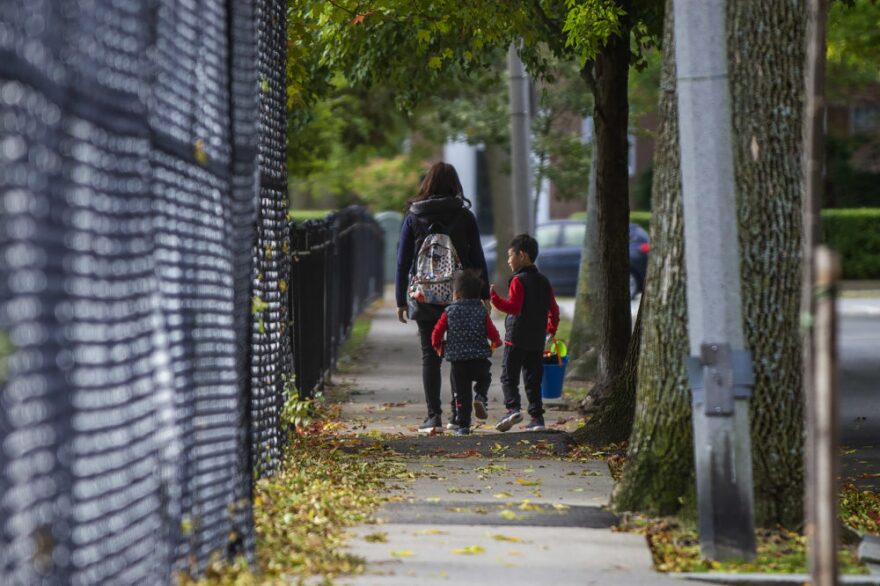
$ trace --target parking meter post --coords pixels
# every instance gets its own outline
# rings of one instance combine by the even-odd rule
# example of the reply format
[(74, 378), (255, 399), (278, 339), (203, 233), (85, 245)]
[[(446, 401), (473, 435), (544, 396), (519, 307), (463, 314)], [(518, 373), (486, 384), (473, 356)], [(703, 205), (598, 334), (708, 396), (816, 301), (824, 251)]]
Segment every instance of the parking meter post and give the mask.
[(724, 0), (674, 0), (675, 49), (685, 232), (685, 257), (687, 278), (688, 330), (690, 342), (689, 374), (692, 392), (695, 461), (701, 553), (707, 558), (718, 560), (754, 558), (755, 549), (754, 516), (748, 406), (752, 379), (751, 360), (743, 345), (740, 275), (731, 136), (731, 114), (727, 72), (727, 56)]

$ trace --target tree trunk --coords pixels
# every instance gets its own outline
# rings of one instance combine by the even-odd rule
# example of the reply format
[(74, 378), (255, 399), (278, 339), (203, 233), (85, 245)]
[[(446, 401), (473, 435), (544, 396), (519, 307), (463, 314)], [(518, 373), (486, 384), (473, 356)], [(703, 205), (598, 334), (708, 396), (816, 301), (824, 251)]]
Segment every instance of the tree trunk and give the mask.
[(756, 523), (761, 526), (783, 525), (792, 528), (801, 524), (803, 512), (803, 428), (802, 361), (799, 332), (802, 224), (802, 147), (806, 10), (804, 0), (756, 0), (747, 2), (728, 1), (727, 20), (741, 260), (744, 329), (748, 348), (754, 355), (755, 386), (750, 411), (755, 491)]
[(502, 291), (506, 291), (508, 280), (511, 274), (506, 263), (506, 250), (507, 244), (513, 237), (513, 204), (511, 196), (510, 156), (502, 144), (487, 144), (485, 154), (489, 180), (490, 195), (493, 213), (493, 231), (496, 242), (496, 258), (494, 274), (487, 277)]
[(593, 154), (586, 201), (586, 226), (579, 269), (569, 351), (570, 362), (566, 377), (574, 380), (583, 381), (594, 380), (597, 372), (597, 351), (602, 307), (599, 302), (600, 293), (604, 287), (602, 283), (602, 274), (599, 268), (597, 255), (598, 244), (596, 172), (597, 162), (595, 133), (593, 133), (592, 148)]
[(667, 0), (664, 25), (661, 88), (658, 110), (660, 122), (655, 150), (652, 201), (651, 250), (641, 311), (643, 315), (642, 348), (637, 371), (637, 397), (633, 431), (630, 438), (624, 476), (614, 495), (614, 506), (619, 510), (639, 510), (655, 515), (673, 514), (680, 509), (682, 496), (694, 503), (695, 489), (693, 473), (693, 442), (690, 395), (684, 360), (688, 353), (687, 316), (684, 259), (684, 231), (681, 186), (672, 10), (671, 0)]
[(620, 34), (611, 36), (595, 58), (591, 82), (594, 98), (594, 123), (596, 142), (598, 265), (604, 287), (600, 291), (601, 314), (598, 360), (598, 383), (607, 385), (623, 370), (631, 333), (631, 323), (629, 289), (628, 229), (629, 217), (628, 194), (628, 78), (630, 55), (630, 23), (627, 17), (622, 17)]
[(624, 441), (629, 438), (632, 430), (636, 401), (637, 375), (642, 327), (642, 305), (640, 305), (629, 346), (623, 369), (617, 374), (603, 394), (603, 400), (597, 412), (586, 425), (573, 433), (572, 437), (575, 442), (600, 446)]
[[(799, 1), (793, 5), (783, 0), (728, 3), (728, 29), (743, 298), (744, 331), (748, 348), (753, 354), (756, 384), (751, 405), (751, 425), (756, 523), (765, 526), (781, 523), (796, 528), (802, 517), (803, 470), (801, 368), (798, 331), (801, 225), (801, 126), (803, 83), (804, 10)], [(684, 278), (683, 229), (680, 190), (671, 7), (667, 1), (660, 114), (661, 124), (657, 145), (653, 191), (652, 251), (648, 269), (643, 349), (639, 365), (636, 415), (623, 480), (616, 490), (614, 504), (620, 510), (637, 510), (659, 515), (673, 514), (694, 497), (692, 430), (689, 393), (683, 361), (688, 351)]]

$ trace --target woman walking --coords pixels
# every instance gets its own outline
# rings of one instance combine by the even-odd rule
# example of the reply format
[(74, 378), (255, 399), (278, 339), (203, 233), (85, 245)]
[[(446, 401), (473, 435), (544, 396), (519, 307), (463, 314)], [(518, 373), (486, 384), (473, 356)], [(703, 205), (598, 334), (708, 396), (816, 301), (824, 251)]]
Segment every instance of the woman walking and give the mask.
[[(483, 283), (481, 297), (488, 305), (489, 293), (486, 264), (475, 217), (469, 210), (470, 203), (465, 197), (455, 168), (449, 164), (440, 162), (433, 165), (422, 181), (416, 196), (409, 201), (401, 230), (397, 257), (396, 296), (398, 319), (405, 324), (408, 318), (417, 322), (422, 355), (422, 377), (428, 416), (419, 427), (420, 434), (442, 431), (441, 380), (441, 358), (432, 347), (431, 334), (445, 306), (415, 300), (408, 290), (420, 249), (427, 236), (438, 233), (448, 234), (463, 268), (478, 271)], [(448, 428), (456, 429), (454, 388), (453, 390), (452, 417)]]

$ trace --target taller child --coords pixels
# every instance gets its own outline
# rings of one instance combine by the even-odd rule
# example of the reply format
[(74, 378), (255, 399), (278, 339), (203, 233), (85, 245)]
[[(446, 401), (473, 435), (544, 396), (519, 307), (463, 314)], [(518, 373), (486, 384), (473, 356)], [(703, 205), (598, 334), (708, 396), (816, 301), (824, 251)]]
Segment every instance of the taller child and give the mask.
[(495, 425), (496, 429), (503, 432), (522, 421), (519, 379), (522, 374), (528, 405), (528, 412), (531, 417), (526, 429), (533, 431), (545, 429), (543, 404), (540, 390), (543, 371), (543, 352), (547, 334), (555, 335), (559, 321), (559, 309), (550, 283), (534, 264), (539, 252), (537, 240), (527, 234), (521, 234), (512, 239), (507, 250), (507, 263), (514, 275), (510, 279), (507, 299), (500, 297), (492, 287), (490, 292), (492, 304), (501, 311), (508, 314), (505, 321), (505, 342), (501, 380), (507, 414)]
[[(441, 357), (436, 354), (431, 343), (432, 332), (445, 307), (408, 299), (407, 288), (420, 246), (434, 226), (443, 227), (449, 235), (463, 268), (475, 270), (484, 283), (479, 296), (488, 306), (489, 292), (486, 264), (475, 217), (469, 210), (470, 203), (465, 197), (455, 168), (448, 163), (438, 162), (433, 165), (422, 180), (417, 195), (408, 201), (400, 235), (397, 260), (396, 291), (397, 312), (399, 321), (406, 323), (408, 318), (417, 321), (422, 357), (422, 378), (428, 415), (418, 428), (420, 433), (430, 433), (442, 430), (441, 381)], [(457, 427), (454, 417), (454, 389), (453, 392), (451, 430)]]

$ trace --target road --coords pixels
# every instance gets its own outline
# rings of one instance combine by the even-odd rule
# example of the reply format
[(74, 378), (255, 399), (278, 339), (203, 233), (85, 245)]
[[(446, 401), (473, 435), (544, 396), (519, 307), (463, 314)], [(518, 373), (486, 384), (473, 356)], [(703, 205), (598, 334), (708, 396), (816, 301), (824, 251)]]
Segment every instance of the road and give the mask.
[[(843, 477), (854, 479), (859, 486), (865, 488), (880, 489), (880, 477), (871, 477), (880, 473), (880, 297), (843, 298), (838, 302), (839, 322), (839, 335), (838, 344), (841, 391), (840, 418), (841, 428), (841, 443), (846, 448), (843, 457)], [(564, 298), (559, 300), (561, 312), (569, 318), (573, 311), (574, 299)], [(639, 305), (633, 303), (632, 309), (634, 318)]]
[(859, 486), (876, 490), (880, 487), (880, 477), (870, 477), (880, 473), (880, 299), (842, 299), (840, 305), (838, 352), (840, 369), (841, 403), (840, 408), (841, 442), (846, 447), (843, 464), (843, 476), (855, 479)]

